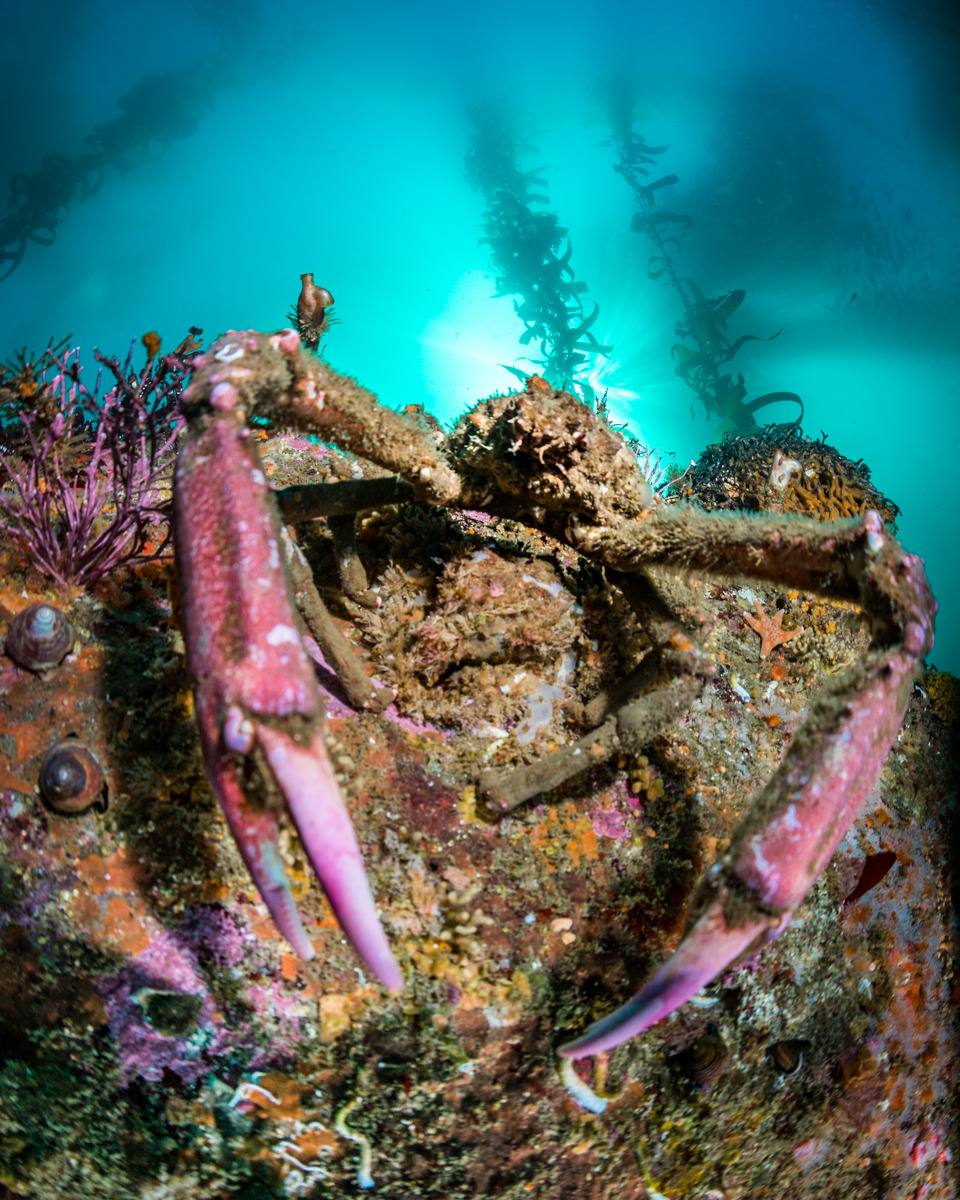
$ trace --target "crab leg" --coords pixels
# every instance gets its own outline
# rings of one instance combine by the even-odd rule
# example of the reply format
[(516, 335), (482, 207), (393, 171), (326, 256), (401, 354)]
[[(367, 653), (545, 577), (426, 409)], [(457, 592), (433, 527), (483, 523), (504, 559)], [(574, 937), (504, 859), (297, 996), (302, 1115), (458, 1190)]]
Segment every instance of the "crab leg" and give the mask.
[[(588, 735), (528, 766), (486, 770), (479, 780), (480, 796), (494, 813), (507, 813), (529, 799), (560, 784), (583, 771), (586, 763), (593, 767), (624, 751), (635, 751), (649, 745), (666, 726), (699, 695), (712, 670), (703, 653), (684, 630), (645, 572), (627, 573), (608, 571), (608, 578), (622, 590), (652, 642), (653, 649), (624, 680), (596, 695), (583, 709), (583, 723), (594, 728)], [(679, 676), (649, 692), (651, 686), (670, 674)]]
[[(903, 553), (874, 511), (859, 519), (820, 524), (773, 517), (701, 513), (692, 506), (658, 506), (622, 441), (595, 415), (534, 376), (522, 393), (483, 401), (461, 419), (446, 441), (463, 479), (459, 502), (530, 522), (605, 568), (637, 606), (638, 615), (654, 617), (651, 639), (667, 662), (670, 615), (630, 586), (627, 577), (655, 567), (753, 576), (859, 603), (871, 627), (874, 645), (844, 682), (847, 692), (820, 700), (754, 809), (742, 821), (724, 858), (711, 871), (694, 907), (694, 920), (679, 948), (630, 1002), (559, 1051), (570, 1059), (612, 1048), (672, 1012), (739, 957), (780, 933), (831, 857), (874, 782), (904, 717), (917, 664), (932, 647), (935, 606), (919, 557)], [(603, 753), (635, 713), (640, 738), (657, 719), (657, 692), (644, 692), (630, 701), (631, 689), (646, 687), (645, 659), (626, 682), (584, 709), (587, 720), (605, 720), (591, 735)], [(569, 775), (572, 756), (560, 752), (555, 770), (546, 762), (521, 771), (516, 789), (502, 773), (488, 779), (490, 800), (504, 808)], [(684, 667), (691, 687), (707, 670), (691, 659)], [(771, 480), (782, 465), (775, 457)]]
[(882, 610), (899, 641), (870, 654), (850, 692), (821, 701), (792, 745), (785, 759), (733, 836), (728, 852), (709, 874), (694, 910), (700, 912), (678, 949), (629, 1002), (559, 1050), (563, 1056), (576, 1058), (610, 1049), (652, 1025), (680, 1006), (743, 954), (773, 939), (785, 926), (831, 858), (871, 788), (902, 723), (919, 659), (932, 648), (936, 604), (928, 589), (921, 559), (902, 552), (898, 544), (885, 536), (877, 513), (871, 513), (848, 531), (852, 542), (859, 542), (863, 594), (878, 615)]
[(389, 987), (402, 987), (402, 978), (380, 925), (355, 836), (323, 743), (323, 704), (301, 638), (283, 559), (278, 518), (253, 439), (249, 437), (238, 395), (229, 371), (206, 392), (199, 384), (185, 398), (192, 419), (177, 465), (174, 488), (174, 523), (182, 623), (207, 774), (241, 853), (278, 928), (301, 958), (312, 959), (314, 952), (297, 911), (278, 847), (279, 818), (286, 807), (342, 928), (368, 967)]

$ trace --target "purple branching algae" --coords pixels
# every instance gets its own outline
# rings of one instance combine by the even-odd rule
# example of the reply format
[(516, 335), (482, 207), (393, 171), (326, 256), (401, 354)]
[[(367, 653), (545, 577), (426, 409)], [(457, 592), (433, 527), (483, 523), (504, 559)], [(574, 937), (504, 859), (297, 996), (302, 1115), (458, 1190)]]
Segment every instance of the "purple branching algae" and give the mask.
[(6, 485), (0, 492), (0, 515), (6, 519), (6, 533), (32, 564), (60, 585), (90, 586), (119, 565), (154, 558), (167, 547), (169, 531), (155, 550), (150, 548), (151, 526), (166, 520), (165, 481), (172, 465), (174, 444), (182, 422), (178, 403), (188, 366), (177, 356), (164, 356), (137, 376), (131, 369), (132, 346), (124, 364), (96, 353), (97, 361), (114, 377), (115, 385), (100, 398), (100, 373), (92, 393), (81, 381), (77, 350), (48, 356), (47, 368), (30, 410), (18, 413), (22, 450), (18, 460), (0, 454)]

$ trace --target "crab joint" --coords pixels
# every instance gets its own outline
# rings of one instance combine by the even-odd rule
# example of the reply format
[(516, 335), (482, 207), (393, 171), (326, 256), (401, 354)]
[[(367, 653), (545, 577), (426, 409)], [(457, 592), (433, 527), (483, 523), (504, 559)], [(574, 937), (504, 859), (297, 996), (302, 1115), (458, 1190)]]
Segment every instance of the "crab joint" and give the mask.
[(255, 735), (255, 729), (253, 723), (247, 718), (242, 709), (235, 705), (231, 705), (227, 710), (223, 725), (223, 740), (228, 749), (244, 755), (248, 754), (253, 746)]

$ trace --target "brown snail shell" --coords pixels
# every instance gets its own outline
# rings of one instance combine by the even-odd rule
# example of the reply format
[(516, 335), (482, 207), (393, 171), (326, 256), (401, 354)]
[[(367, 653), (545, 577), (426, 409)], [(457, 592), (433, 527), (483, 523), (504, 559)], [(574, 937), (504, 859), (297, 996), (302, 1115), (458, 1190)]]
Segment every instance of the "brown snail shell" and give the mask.
[(19, 666), (38, 673), (48, 672), (57, 666), (72, 648), (75, 640), (75, 632), (63, 612), (52, 605), (42, 603), (29, 606), (14, 617), (10, 622), (5, 641), (5, 653)]
[(683, 1054), (683, 1065), (691, 1079), (700, 1086), (706, 1086), (714, 1082), (722, 1076), (729, 1066), (730, 1056), (727, 1048), (722, 1038), (715, 1034), (706, 1034), (695, 1041)]
[(768, 1053), (776, 1068), (782, 1074), (790, 1074), (797, 1070), (801, 1064), (804, 1050), (806, 1043), (800, 1040), (783, 1040), (774, 1043), (768, 1047)]
[(313, 273), (306, 273), (301, 275), (301, 291), (297, 304), (297, 315), (301, 324), (310, 324), (323, 320), (325, 309), (334, 304), (334, 299), (328, 290), (313, 283)]
[(41, 797), (47, 806), (56, 812), (67, 815), (80, 815), (102, 798), (104, 788), (102, 772), (96, 759), (90, 750), (76, 737), (69, 737), (49, 748), (40, 765), (39, 786)]

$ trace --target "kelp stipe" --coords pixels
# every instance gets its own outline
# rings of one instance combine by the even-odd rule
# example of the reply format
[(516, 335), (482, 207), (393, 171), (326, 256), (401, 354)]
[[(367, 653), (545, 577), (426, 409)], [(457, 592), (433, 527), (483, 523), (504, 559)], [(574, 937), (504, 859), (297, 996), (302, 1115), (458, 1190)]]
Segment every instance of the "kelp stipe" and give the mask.
[(745, 299), (745, 291), (737, 289), (709, 299), (694, 280), (680, 276), (675, 260), (681, 251), (680, 239), (666, 231), (677, 226), (688, 230), (693, 223), (690, 216), (659, 207), (657, 192), (680, 181), (673, 173), (645, 183), (658, 156), (666, 152), (668, 146), (651, 147), (633, 129), (635, 98), (628, 83), (619, 77), (599, 89), (600, 100), (611, 129), (610, 143), (616, 148), (618, 159), (613, 169), (624, 178), (634, 194), (638, 209), (631, 222), (631, 230), (646, 234), (658, 251), (647, 260), (647, 275), (652, 280), (661, 280), (675, 288), (684, 307), (684, 317), (676, 324), (676, 335), (683, 339), (671, 348), (676, 373), (699, 396), (708, 416), (716, 413), (727, 428), (746, 434), (758, 428), (754, 413), (770, 404), (787, 400), (798, 405), (801, 412), (793, 424), (799, 426), (804, 412), (801, 398), (793, 392), (775, 392), (747, 401), (747, 390), (742, 370), (736, 377), (722, 369), (748, 340), (774, 340), (781, 331), (767, 337), (745, 333), (734, 340), (727, 334), (727, 323)]
[[(526, 328), (519, 340), (521, 345), (538, 344), (541, 357), (528, 359), (533, 368), (556, 385), (572, 392), (593, 408), (598, 402), (593, 388), (585, 377), (592, 359), (609, 354), (613, 346), (601, 345), (591, 331), (600, 313), (596, 302), (588, 314), (582, 297), (590, 290), (585, 282), (576, 279), (571, 263), (572, 247), (568, 231), (555, 214), (533, 208), (549, 204), (545, 180), (536, 170), (522, 171), (517, 162), (519, 154), (535, 149), (519, 143), (514, 124), (500, 108), (491, 104), (471, 108), (469, 114), (475, 128), (465, 161), (467, 180), (486, 197), (481, 244), (490, 246), (490, 265), (496, 277), (496, 297), (514, 295), (514, 309)], [(522, 382), (533, 372), (501, 364)]]

